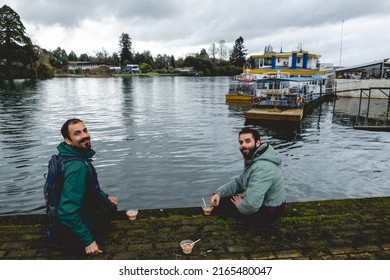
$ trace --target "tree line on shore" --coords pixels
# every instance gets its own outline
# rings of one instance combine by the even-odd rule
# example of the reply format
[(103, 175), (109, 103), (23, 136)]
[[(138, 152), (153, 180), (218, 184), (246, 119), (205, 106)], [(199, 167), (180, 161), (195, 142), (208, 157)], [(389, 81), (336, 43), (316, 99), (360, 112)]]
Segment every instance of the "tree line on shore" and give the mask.
[(241, 73), (243, 68), (246, 63), (246, 50), (244, 46), (244, 39), (240, 36), (235, 42), (235, 44), (229, 55), (224, 40), (220, 40), (218, 46), (213, 42), (207, 52), (204, 48), (198, 53), (182, 58), (176, 59), (173, 55), (159, 54), (154, 58), (150, 51), (135, 52), (132, 47), (132, 42), (130, 36), (126, 33), (122, 33), (119, 37), (119, 52), (110, 54), (103, 48), (92, 57), (84, 53), (78, 56), (74, 51), (67, 52), (63, 49), (59, 47), (53, 51), (44, 49), (32, 43), (32, 41), (26, 34), (25, 28), (19, 15), (9, 6), (3, 5), (0, 9), (0, 80), (10, 80), (18, 78), (33, 78), (42, 79), (51, 78), (58, 74), (69, 74), (69, 62), (89, 62), (100, 65), (123, 67), (129, 64), (138, 64), (141, 73), (149, 73), (170, 74), (175, 72), (174, 69), (185, 67), (192, 67), (194, 74), (204, 76), (231, 76)]

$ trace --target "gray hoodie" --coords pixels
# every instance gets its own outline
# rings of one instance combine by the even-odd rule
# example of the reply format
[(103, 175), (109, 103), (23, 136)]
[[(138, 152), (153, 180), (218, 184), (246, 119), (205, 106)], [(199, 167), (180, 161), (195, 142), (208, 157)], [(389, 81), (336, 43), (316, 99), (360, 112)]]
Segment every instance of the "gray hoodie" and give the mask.
[(244, 197), (244, 199), (238, 209), (240, 213), (249, 215), (259, 210), (261, 206), (278, 206), (286, 201), (286, 193), (283, 181), (282, 171), (280, 166), (282, 162), (281, 156), (271, 146), (264, 142), (256, 151), (251, 160), (246, 160), (243, 173), (217, 189), (216, 192), (221, 198), (228, 197), (238, 194)]

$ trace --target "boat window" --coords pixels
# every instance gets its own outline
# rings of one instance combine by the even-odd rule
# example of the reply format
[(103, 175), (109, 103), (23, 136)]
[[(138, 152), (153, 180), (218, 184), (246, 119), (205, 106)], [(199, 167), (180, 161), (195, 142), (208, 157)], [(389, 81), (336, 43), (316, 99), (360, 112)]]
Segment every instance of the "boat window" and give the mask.
[(264, 65), (272, 65), (272, 60), (267, 58), (268, 59), (264, 59)]

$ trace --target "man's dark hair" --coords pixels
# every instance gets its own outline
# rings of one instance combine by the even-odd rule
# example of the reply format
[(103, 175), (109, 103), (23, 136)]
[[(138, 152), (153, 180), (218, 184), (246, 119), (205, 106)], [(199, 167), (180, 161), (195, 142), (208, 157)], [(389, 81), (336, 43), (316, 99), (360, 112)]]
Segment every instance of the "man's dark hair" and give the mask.
[(239, 133), (239, 137), (242, 134), (250, 134), (248, 133), (252, 134), (253, 137), (256, 143), (259, 139), (260, 142), (260, 136), (258, 131), (254, 129), (246, 127), (244, 127)]
[(73, 118), (75, 119), (70, 119), (66, 121), (63, 125), (61, 129), (61, 133), (64, 139), (71, 139), (69, 133), (69, 125), (78, 124), (76, 123), (84, 122), (79, 119)]

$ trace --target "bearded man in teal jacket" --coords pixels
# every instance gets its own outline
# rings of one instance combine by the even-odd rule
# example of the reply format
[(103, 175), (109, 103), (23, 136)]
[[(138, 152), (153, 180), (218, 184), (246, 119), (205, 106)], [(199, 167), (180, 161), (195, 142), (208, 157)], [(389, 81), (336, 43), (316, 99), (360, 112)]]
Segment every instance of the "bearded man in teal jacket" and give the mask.
[(58, 235), (69, 242), (75, 240), (85, 248), (85, 253), (89, 255), (96, 255), (102, 253), (96, 241), (95, 234), (101, 233), (108, 224), (109, 216), (116, 211), (118, 202), (116, 197), (109, 196), (100, 189), (95, 169), (92, 164), (91, 159), (95, 153), (91, 147), (90, 134), (82, 121), (78, 119), (70, 119), (63, 124), (61, 131), (64, 141), (57, 146), (59, 154), (72, 160), (66, 161), (64, 167), (64, 184), (57, 212), (58, 218), (60, 223), (57, 228)]
[(250, 128), (243, 128), (239, 134), (239, 140), (240, 150), (244, 158), (244, 170), (239, 176), (234, 178), (229, 182), (219, 187), (211, 197), (209, 202), (215, 207), (213, 213), (225, 216), (231, 215), (244, 221), (256, 227), (260, 227), (268, 225), (275, 221), (282, 213), (286, 203), (286, 194), (281, 167), (282, 160), (280, 155), (268, 143), (261, 143), (258, 131)]

